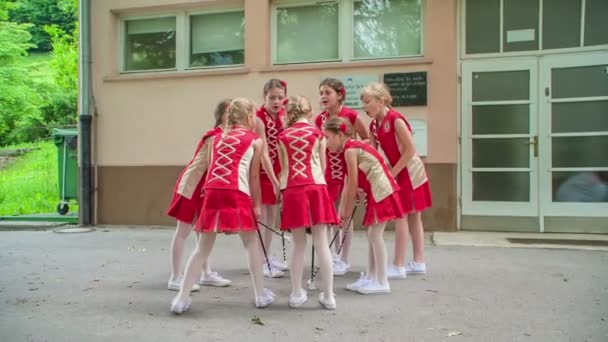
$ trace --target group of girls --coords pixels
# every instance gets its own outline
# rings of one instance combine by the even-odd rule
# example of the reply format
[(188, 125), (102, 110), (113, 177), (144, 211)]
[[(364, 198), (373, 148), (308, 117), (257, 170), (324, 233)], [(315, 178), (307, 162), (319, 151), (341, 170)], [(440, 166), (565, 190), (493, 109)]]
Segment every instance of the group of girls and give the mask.
[[(365, 294), (391, 293), (388, 279), (405, 279), (407, 274), (426, 274), (423, 250), (424, 238), (420, 212), (431, 206), (430, 188), (424, 165), (415, 150), (410, 126), (404, 116), (391, 108), (392, 99), (386, 85), (372, 82), (362, 90), (360, 96), (364, 111), (372, 119), (368, 129), (356, 111), (343, 105), (346, 93), (341, 80), (324, 79), (319, 86), (320, 100), (323, 111), (314, 118), (310, 101), (302, 96), (287, 96), (287, 83), (277, 79), (270, 79), (263, 87), (264, 105), (257, 109), (251, 100), (243, 98), (228, 99), (220, 102), (215, 112), (216, 127), (206, 133), (197, 146), (194, 156), (178, 178), (168, 214), (178, 220), (171, 246), (171, 276), (167, 288), (180, 292), (171, 302), (171, 311), (179, 315), (188, 310), (191, 304), (190, 292), (200, 289), (199, 285), (228, 286), (231, 282), (210, 269), (209, 259), (217, 233), (238, 233), (247, 252), (248, 267), (252, 280), (256, 307), (265, 308), (275, 301), (275, 294), (264, 286), (264, 277), (282, 277), (289, 268), (292, 288), (287, 304), (296, 309), (307, 301), (307, 293), (302, 284), (307, 232), (311, 233), (319, 265), (321, 284), (318, 300), (322, 307), (331, 310), (337, 308), (333, 288), (333, 276), (346, 274), (350, 267), (349, 258), (353, 227), (352, 218), (358, 205), (364, 209), (363, 224), (367, 229), (369, 248), (367, 269), (356, 282), (347, 285), (347, 290)], [(278, 218), (280, 231), (290, 231), (293, 243), (288, 267), (284, 261), (268, 254)], [(395, 249), (393, 262), (388, 264), (383, 235), (386, 224), (395, 220)], [(193, 228), (198, 233), (198, 244), (189, 259), (183, 277), (181, 267), (184, 242)], [(409, 234), (412, 238), (413, 260), (406, 264), (406, 249)], [(330, 239), (335, 241), (335, 250), (330, 250)]]

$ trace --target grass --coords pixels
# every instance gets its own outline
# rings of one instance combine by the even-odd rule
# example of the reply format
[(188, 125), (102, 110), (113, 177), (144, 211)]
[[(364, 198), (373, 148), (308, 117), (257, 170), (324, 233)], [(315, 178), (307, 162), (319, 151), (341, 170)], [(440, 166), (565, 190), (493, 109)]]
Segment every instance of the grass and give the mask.
[[(57, 159), (57, 149), (51, 139), (39, 142), (18, 144), (4, 147), (0, 147), (0, 150), (26, 148), (37, 148), (23, 155), (3, 169), (0, 164), (0, 216), (51, 213), (56, 213), (59, 197)], [(30, 72), (31, 78), (39, 82), (53, 82), (53, 75), (49, 64), (53, 57), (48, 53), (32, 53), (22, 61)], [(78, 211), (78, 205), (70, 205), (70, 211)]]
[(22, 144), (0, 148), (1, 149), (32, 148), (38, 148), (23, 155), (3, 169), (0, 169), (0, 216), (46, 213), (54, 213), (59, 200), (58, 189), (57, 149), (52, 141), (43, 141), (35, 143)]
[(53, 82), (54, 80), (52, 72), (49, 65), (52, 57), (49, 53), (31, 53), (24, 60), (24, 65), (26, 65), (30, 71), (30, 75), (34, 80), (42, 82)]

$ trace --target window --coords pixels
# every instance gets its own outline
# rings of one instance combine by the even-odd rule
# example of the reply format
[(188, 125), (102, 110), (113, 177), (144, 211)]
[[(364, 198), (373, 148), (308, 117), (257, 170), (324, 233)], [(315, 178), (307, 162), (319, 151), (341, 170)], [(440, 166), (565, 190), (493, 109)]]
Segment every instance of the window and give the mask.
[(605, 19), (608, 15), (608, 1), (604, 0), (465, 0), (464, 27), (466, 32), (465, 47), (466, 54), (500, 53), (551, 50), (552, 49), (578, 48), (608, 44), (608, 23)]
[(239, 11), (237, 12), (219, 13), (196, 15), (190, 16), (190, 67), (203, 67), (227, 65), (238, 65), (244, 63), (244, 12)]
[(606, 19), (608, 16), (608, 1), (602, 0), (586, 0), (586, 6), (585, 11), (586, 15), (585, 26), (585, 46), (605, 44), (608, 44), (608, 26), (608, 22)]
[(281, 63), (306, 62), (339, 60), (339, 13), (337, 2), (327, 4), (318, 4), (291, 7), (277, 8), (276, 25), (277, 29), (276, 36), (276, 62)]
[(341, 0), (320, 2), (288, 0), (276, 0), (274, 9), (274, 64), (281, 64), (332, 61), (347, 61), (365, 59), (398, 58), (418, 56), (422, 54), (422, 0)]
[(387, 1), (355, 1), (354, 6), (354, 23), (353, 27), (354, 53), (354, 58), (380, 58), (421, 55), (421, 15), (420, 0), (389, 0)]
[(219, 11), (200, 13), (193, 13), (181, 12), (154, 18), (123, 18), (122, 38), (122, 72), (142, 72), (174, 70), (181, 71), (194, 68), (201, 68), (235, 66), (244, 64), (244, 13), (242, 9), (226, 9)]
[(124, 71), (130, 71), (151, 70), (174, 69), (176, 66), (176, 17), (167, 17), (163, 18), (131, 20), (125, 21), (125, 38), (124, 61)]

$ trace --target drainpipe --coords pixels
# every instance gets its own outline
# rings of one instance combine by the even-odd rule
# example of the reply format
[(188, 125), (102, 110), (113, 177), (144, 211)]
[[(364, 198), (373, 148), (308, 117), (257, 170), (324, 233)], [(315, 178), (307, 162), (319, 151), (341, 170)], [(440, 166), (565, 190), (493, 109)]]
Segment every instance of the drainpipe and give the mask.
[(92, 120), (91, 109), (91, 76), (90, 41), (90, 0), (79, 0), (79, 66), (79, 121), (79, 155), (80, 161), (79, 178), (80, 182), (79, 187), (79, 221), (82, 226), (92, 225), (91, 166), (91, 124)]

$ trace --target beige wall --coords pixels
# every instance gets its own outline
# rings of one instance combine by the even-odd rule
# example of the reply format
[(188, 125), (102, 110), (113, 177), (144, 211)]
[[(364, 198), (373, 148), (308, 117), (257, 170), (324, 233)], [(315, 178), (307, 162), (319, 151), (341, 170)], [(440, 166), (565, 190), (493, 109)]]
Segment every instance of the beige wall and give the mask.
[[(118, 39), (119, 15), (126, 12), (147, 13), (151, 11), (169, 11), (179, 8), (189, 9), (218, 2), (208, 1), (176, 1), (144, 0), (126, 2), (115, 0), (93, 1), (93, 60), (94, 93), (97, 110), (96, 116), (98, 164), (115, 166), (168, 165), (182, 165), (188, 160), (199, 136), (213, 124), (212, 109), (219, 99), (229, 96), (245, 96), (262, 103), (261, 89), (264, 82), (270, 77), (278, 77), (289, 82), (289, 91), (307, 96), (315, 103), (315, 110), (319, 110), (317, 88), (321, 77), (330, 75), (380, 74), (388, 72), (428, 70), (428, 107), (397, 108), (411, 117), (425, 118), (428, 122), (429, 142), (427, 163), (456, 163), (456, 44), (455, 1), (439, 0), (426, 0), (424, 44), (425, 57), (412, 60), (419, 64), (410, 64), (411, 60), (404, 60), (396, 65), (377, 63), (364, 67), (356, 66), (352, 63), (330, 65), (328, 69), (292, 70), (288, 67), (269, 67), (269, 4), (264, 0), (247, 0), (246, 65), (242, 73), (231, 74), (216, 70), (212, 71), (153, 73), (134, 75), (118, 75)], [(262, 17), (268, 20), (248, 20)]]
[[(409, 117), (426, 119), (428, 123), (428, 152), (427, 163), (448, 165), (457, 163), (457, 69), (456, 46), (456, 0), (425, 0), (425, 26), (423, 36), (424, 56), (420, 58), (372, 62), (328, 63), (313, 65), (272, 66), (270, 62), (270, 4), (268, 0), (224, 1), (98, 0), (92, 2), (92, 40), (93, 94), (95, 98), (96, 114), (94, 122), (95, 136), (95, 164), (100, 167), (163, 166), (181, 166), (187, 163), (201, 134), (213, 125), (212, 111), (217, 101), (225, 97), (244, 96), (262, 104), (262, 86), (267, 79), (276, 77), (287, 81), (289, 93), (307, 96), (313, 101), (315, 111), (319, 111), (318, 98), (318, 84), (324, 76), (383, 74), (391, 72), (428, 71), (428, 106), (420, 107), (397, 108)], [(179, 10), (193, 10), (219, 6), (241, 6), (245, 3), (245, 51), (246, 65), (242, 68), (119, 75), (119, 18), (125, 15), (163, 13)], [(454, 174), (449, 181), (455, 190), (456, 179)], [(160, 187), (165, 188), (170, 181), (162, 179)], [(98, 181), (98, 189), (107, 186)], [(99, 198), (97, 206), (103, 206), (103, 201)], [(110, 182), (111, 178), (105, 177), (105, 182)], [(453, 206), (451, 201), (445, 206)]]

